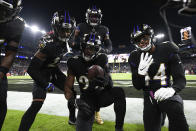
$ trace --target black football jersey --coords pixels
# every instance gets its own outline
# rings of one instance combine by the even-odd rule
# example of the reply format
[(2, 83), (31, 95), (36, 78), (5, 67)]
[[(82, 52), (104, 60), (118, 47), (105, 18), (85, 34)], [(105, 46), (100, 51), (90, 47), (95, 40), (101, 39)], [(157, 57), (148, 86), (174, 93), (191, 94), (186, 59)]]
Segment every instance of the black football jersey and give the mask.
[(55, 38), (53, 33), (49, 33), (45, 35), (44, 35), (39, 42), (39, 51), (47, 55), (46, 62), (45, 60), (42, 68), (51, 67), (55, 67), (59, 64), (60, 60), (64, 57), (63, 56), (67, 51), (67, 49), (66, 42), (62, 42)]
[(80, 89), (81, 93), (85, 93), (89, 94), (93, 93), (94, 90), (93, 89), (89, 89), (88, 87), (89, 83), (87, 76), (89, 67), (91, 67), (93, 65), (98, 65), (102, 67), (105, 71), (106, 72), (108, 72), (107, 66), (106, 66), (108, 62), (108, 59), (106, 55), (104, 54), (99, 54), (94, 60), (87, 62), (80, 56), (76, 56), (72, 58), (69, 59), (67, 63), (68, 69), (72, 71), (72, 72), (76, 77), (76, 79), (79, 84)]
[(92, 26), (91, 26), (87, 23), (82, 23), (78, 25), (77, 28), (80, 32), (80, 38), (83, 38), (84, 34), (89, 34), (91, 32), (96, 32), (101, 38), (102, 44), (104, 40), (104, 39), (107, 34), (109, 34), (109, 30), (106, 26), (100, 25), (94, 27), (94, 30)]
[(19, 17), (18, 17), (12, 21), (5, 23), (0, 24), (0, 47), (8, 45), (10, 41), (13, 41), (19, 43), (20, 39), (21, 39), (24, 28), (25, 23), (23, 19)]
[[(138, 68), (140, 60), (140, 56), (142, 52), (138, 50), (132, 51), (129, 57), (129, 63), (131, 68), (132, 74), (132, 82), (135, 88), (139, 89), (156, 91), (158, 89), (162, 87), (173, 87), (177, 92), (184, 88), (186, 83), (184, 72), (181, 61), (178, 55), (178, 48), (173, 43), (167, 42), (166, 42), (156, 45), (155, 51), (151, 54), (153, 58), (153, 62), (149, 67), (147, 75), (145, 76), (138, 75)], [(171, 83), (171, 76), (173, 80), (173, 83)]]

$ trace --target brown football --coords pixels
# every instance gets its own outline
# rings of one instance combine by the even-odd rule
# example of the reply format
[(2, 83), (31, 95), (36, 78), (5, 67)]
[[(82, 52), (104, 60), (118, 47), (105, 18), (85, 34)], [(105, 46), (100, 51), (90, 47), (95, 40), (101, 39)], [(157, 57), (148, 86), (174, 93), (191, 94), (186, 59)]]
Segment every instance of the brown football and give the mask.
[(98, 65), (92, 65), (88, 70), (88, 78), (91, 79), (92, 79), (97, 76), (104, 76), (104, 71), (102, 67)]

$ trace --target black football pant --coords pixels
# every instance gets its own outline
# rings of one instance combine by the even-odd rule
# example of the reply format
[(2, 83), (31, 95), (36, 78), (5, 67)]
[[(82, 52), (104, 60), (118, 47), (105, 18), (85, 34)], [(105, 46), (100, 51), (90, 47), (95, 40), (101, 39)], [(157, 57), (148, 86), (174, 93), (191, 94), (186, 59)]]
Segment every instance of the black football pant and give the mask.
[(5, 76), (0, 82), (0, 131), (3, 125), (4, 121), (7, 111), (7, 94), (8, 86), (7, 77)]
[[(33, 87), (33, 91), (32, 93), (33, 97), (33, 101), (31, 105), (28, 109), (23, 116), (20, 124), (19, 131), (28, 131), (33, 123), (35, 118), (37, 114), (41, 108), (43, 104), (44, 101), (40, 101), (43, 100), (45, 100), (47, 91), (44, 88), (46, 87), (41, 87), (35, 82), (34, 81)], [(44, 72), (46, 77), (46, 79), (55, 85), (55, 87), (59, 88), (60, 90), (64, 91), (64, 85), (66, 78), (66, 76), (57, 68), (55, 68), (55, 69)]]
[(163, 120), (163, 113), (166, 113), (167, 116), (169, 121), (169, 131), (189, 131), (188, 126), (184, 113), (183, 107), (183, 103), (182, 103), (178, 101), (171, 100), (167, 100), (160, 102), (157, 103), (156, 100), (150, 99), (150, 97), (144, 96), (144, 108), (143, 115), (144, 125), (145, 131), (161, 131), (161, 123)]
[[(124, 124), (124, 119), (126, 111), (126, 102), (124, 90), (121, 88), (115, 87), (110, 89), (101, 91), (98, 95), (94, 95), (90, 96), (88, 95), (82, 94), (80, 98), (86, 101), (91, 107), (93, 111), (93, 112), (99, 107), (106, 107), (114, 103), (114, 110), (116, 117), (116, 123), (115, 128), (118, 129), (122, 129)], [(76, 131), (92, 131), (92, 127), (94, 120), (94, 113), (88, 120), (87, 118), (83, 113), (83, 112), (79, 110), (76, 122)]]

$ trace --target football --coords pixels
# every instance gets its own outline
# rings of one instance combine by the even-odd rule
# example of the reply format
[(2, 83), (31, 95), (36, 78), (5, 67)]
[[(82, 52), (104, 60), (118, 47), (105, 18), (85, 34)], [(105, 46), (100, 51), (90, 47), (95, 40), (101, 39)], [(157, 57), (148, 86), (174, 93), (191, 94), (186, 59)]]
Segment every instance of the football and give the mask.
[(98, 65), (92, 65), (88, 70), (88, 79), (90, 79), (90, 80), (97, 76), (104, 76), (104, 71), (102, 67)]

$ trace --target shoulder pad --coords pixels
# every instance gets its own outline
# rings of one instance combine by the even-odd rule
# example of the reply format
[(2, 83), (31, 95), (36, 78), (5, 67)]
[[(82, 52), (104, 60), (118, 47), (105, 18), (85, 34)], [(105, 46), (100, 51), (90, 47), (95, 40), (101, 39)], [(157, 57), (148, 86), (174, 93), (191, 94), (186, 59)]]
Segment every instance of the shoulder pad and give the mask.
[(108, 63), (108, 58), (106, 54), (104, 53), (99, 53), (96, 58), (95, 61), (96, 59), (96, 63), (97, 61), (100, 65), (104, 65)]
[(51, 35), (49, 34), (47, 34), (43, 36), (42, 37), (39, 41), (39, 48), (43, 49), (41, 48), (43, 48), (48, 44), (53, 42), (54, 41)]
[(171, 52), (175, 52), (175, 53), (179, 52), (179, 48), (175, 43), (168, 41), (165, 42), (164, 43), (163, 41), (162, 46), (165, 46), (166, 50), (170, 51)]

